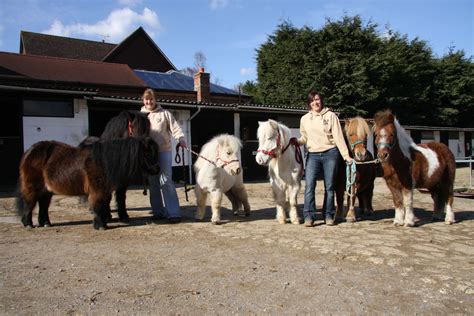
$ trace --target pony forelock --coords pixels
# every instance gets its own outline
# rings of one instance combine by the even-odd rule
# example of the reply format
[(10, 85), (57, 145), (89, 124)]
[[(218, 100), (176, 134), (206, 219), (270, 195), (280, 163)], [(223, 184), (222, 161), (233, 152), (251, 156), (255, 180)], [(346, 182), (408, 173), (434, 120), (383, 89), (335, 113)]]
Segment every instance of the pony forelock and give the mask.
[[(226, 134), (221, 134), (214, 137), (205, 144), (202, 148), (200, 152), (200, 156), (202, 156), (212, 161), (215, 161), (219, 152), (220, 147), (229, 147), (233, 152), (237, 153), (241, 150), (242, 146), (241, 140), (234, 135)], [(199, 170), (205, 162), (204, 158), (199, 157), (196, 161), (194, 166), (195, 170)]]
[(259, 122), (259, 126), (257, 132), (257, 138), (261, 141), (265, 141), (272, 133), (272, 138), (274, 137), (276, 142), (276, 137), (277, 133), (280, 133), (280, 141), (282, 146), (286, 145), (289, 141), (291, 133), (290, 129), (285, 125), (276, 121), (270, 119), (264, 122)]
[(359, 139), (365, 139), (370, 133), (370, 129), (366, 121), (361, 117), (357, 116), (357, 117), (350, 119), (348, 124), (346, 124), (345, 129), (346, 135), (348, 136), (352, 134), (356, 134)]

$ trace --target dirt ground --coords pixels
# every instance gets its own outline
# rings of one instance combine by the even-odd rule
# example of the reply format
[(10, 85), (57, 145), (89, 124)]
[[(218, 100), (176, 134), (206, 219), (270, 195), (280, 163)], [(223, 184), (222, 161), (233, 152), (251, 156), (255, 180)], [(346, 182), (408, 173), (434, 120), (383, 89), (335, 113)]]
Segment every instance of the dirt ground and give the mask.
[[(302, 225), (278, 225), (268, 183), (246, 183), (252, 209), (251, 217), (232, 216), (229, 201), (224, 200), (223, 225), (211, 225), (209, 210), (205, 222), (194, 222), (194, 195), (191, 191), (186, 202), (183, 188), (177, 188), (185, 217), (181, 224), (172, 225), (164, 221), (154, 224), (150, 222), (148, 197), (143, 196), (140, 188), (129, 191), (127, 202), (132, 220), (129, 225), (114, 221), (106, 231), (95, 231), (91, 225), (91, 215), (86, 208), (78, 203), (78, 198), (55, 196), (50, 211), (53, 227), (25, 230), (14, 215), (14, 198), (4, 193), (0, 201), (0, 314), (14, 315), (45, 314), (330, 314), (474, 314), (474, 199), (455, 198), (454, 207), (458, 222), (450, 227), (442, 222), (430, 223), (432, 203), (429, 195), (416, 192), (414, 206), (420, 225), (414, 228), (394, 227), (392, 223), (394, 213), (390, 194), (382, 178), (377, 178), (374, 199), (375, 215), (352, 224), (344, 223), (328, 228), (320, 219), (315, 227), (307, 228)], [(456, 187), (469, 186), (469, 170), (458, 169)], [(318, 182), (317, 204), (322, 202), (322, 183)], [(303, 197), (302, 192), (299, 198), (301, 212)]]

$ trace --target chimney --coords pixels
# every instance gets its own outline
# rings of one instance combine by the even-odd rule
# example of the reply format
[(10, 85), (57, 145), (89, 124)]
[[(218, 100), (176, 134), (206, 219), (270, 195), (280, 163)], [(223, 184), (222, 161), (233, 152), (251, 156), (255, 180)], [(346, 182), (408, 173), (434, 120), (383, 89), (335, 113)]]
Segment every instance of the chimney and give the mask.
[(211, 100), (210, 95), (210, 77), (209, 73), (205, 73), (203, 68), (201, 67), (199, 71), (199, 72), (194, 75), (194, 91), (197, 91), (197, 101), (199, 102), (210, 103)]

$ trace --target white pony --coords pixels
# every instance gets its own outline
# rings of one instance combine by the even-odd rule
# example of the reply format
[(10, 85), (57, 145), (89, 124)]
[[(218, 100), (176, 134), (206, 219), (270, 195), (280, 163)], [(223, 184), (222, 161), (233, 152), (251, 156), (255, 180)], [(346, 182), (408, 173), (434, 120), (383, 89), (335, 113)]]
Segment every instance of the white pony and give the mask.
[(277, 210), (276, 214), (276, 218), (280, 224), (286, 223), (286, 209), (289, 209), (289, 216), (292, 224), (300, 224), (300, 219), (297, 213), (297, 196), (301, 187), (300, 183), (303, 173), (302, 157), (296, 139), (290, 139), (290, 131), (288, 127), (273, 120), (269, 120), (264, 122), (259, 122), (259, 127), (257, 131), (257, 135), (259, 142), (259, 146), (256, 157), (256, 161), (259, 165), (268, 166), (270, 181)]
[(194, 165), (194, 169), (196, 174), (196, 181), (195, 192), (197, 200), (197, 205), (196, 220), (203, 220), (205, 213), (207, 195), (210, 193), (212, 213), (211, 223), (216, 224), (221, 224), (220, 211), (223, 193), (227, 196), (232, 204), (234, 215), (237, 215), (239, 210), (243, 204), (245, 216), (249, 216), (250, 210), (247, 193), (243, 181), (243, 176), (240, 159), (240, 150), (242, 146), (240, 141), (237, 137), (226, 134), (222, 134), (213, 138), (203, 146), (197, 160)]

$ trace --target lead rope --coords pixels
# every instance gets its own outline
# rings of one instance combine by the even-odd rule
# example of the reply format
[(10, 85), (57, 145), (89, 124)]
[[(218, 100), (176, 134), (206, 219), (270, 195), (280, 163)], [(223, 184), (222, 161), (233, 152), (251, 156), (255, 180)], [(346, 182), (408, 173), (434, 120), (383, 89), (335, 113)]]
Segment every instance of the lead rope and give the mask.
[[(189, 202), (188, 196), (188, 192), (186, 176), (186, 170), (184, 156), (184, 147), (180, 146), (180, 144), (177, 144), (176, 147), (176, 151), (175, 162), (178, 164), (182, 163), (182, 168), (184, 185), (185, 195), (186, 201)], [(179, 147), (181, 147), (181, 157), (179, 154)]]
[(147, 178), (144, 172), (142, 172), (143, 186), (143, 191), (142, 193), (145, 197), (147, 194), (146, 179)]
[[(376, 157), (376, 159), (368, 161), (357, 161), (353, 160), (351, 163), (347, 163), (346, 166), (346, 192), (348, 196), (352, 197), (354, 193), (355, 189), (356, 173), (357, 172), (356, 165), (359, 164), (373, 164), (380, 163), (380, 159)], [(349, 208), (350, 210), (353, 206), (353, 200), (351, 197), (349, 204)]]

